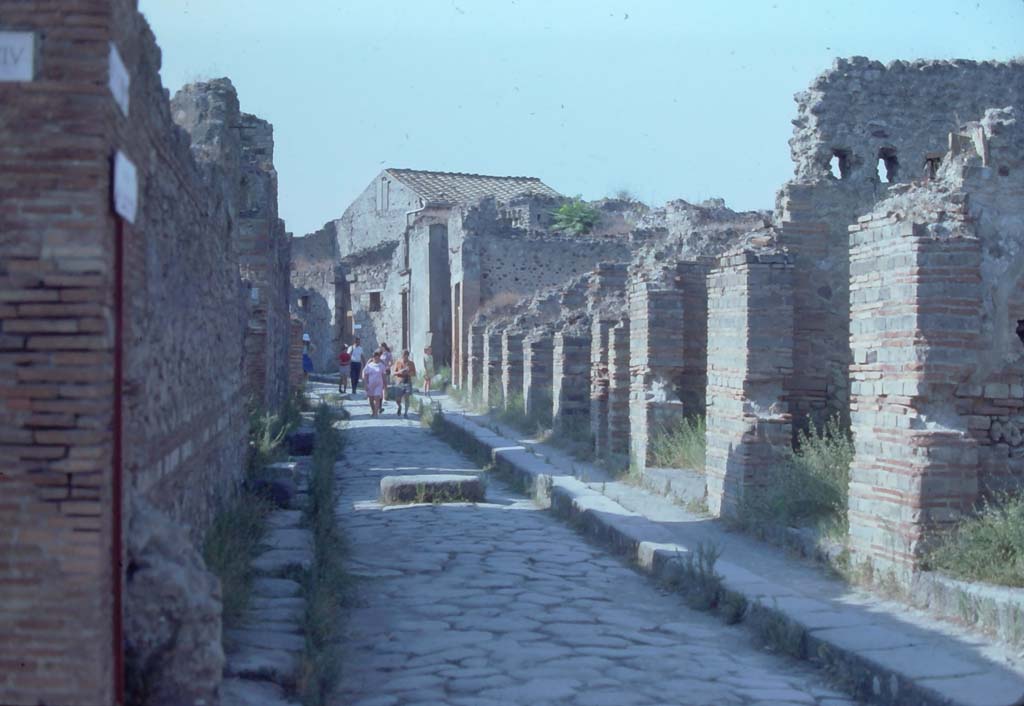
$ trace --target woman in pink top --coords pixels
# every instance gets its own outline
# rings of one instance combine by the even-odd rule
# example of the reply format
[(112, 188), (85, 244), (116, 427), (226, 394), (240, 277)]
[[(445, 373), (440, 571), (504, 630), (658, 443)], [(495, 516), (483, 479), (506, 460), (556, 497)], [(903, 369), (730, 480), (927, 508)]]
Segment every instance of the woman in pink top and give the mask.
[(379, 351), (375, 351), (370, 362), (364, 367), (362, 376), (364, 384), (364, 388), (369, 401), (372, 417), (377, 417), (380, 413), (385, 384), (385, 375), (384, 368)]

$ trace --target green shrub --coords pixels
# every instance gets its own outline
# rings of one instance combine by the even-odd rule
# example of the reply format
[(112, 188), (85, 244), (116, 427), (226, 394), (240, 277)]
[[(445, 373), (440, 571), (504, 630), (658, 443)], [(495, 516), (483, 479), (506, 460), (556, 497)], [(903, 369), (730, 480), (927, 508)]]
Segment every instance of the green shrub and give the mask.
[(257, 555), (266, 527), (266, 520), (273, 508), (269, 500), (262, 496), (249, 492), (243, 492), (227, 503), (216, 515), (203, 543), (203, 555), (207, 568), (219, 578), (222, 586), (223, 614), (223, 624), (226, 629), (238, 625), (249, 604), (254, 572), (250, 565)]
[(684, 419), (671, 427), (663, 426), (657, 429), (650, 439), (651, 464), (656, 467), (671, 468), (684, 468), (704, 472), (705, 468), (706, 433), (706, 418), (702, 415)]
[(990, 501), (984, 501), (976, 514), (961, 521), (926, 558), (926, 567), (940, 570), (960, 579), (985, 582), (1016, 587), (1024, 587), (1024, 496), (1003, 494)]
[(849, 469), (854, 453), (852, 438), (837, 416), (832, 417), (820, 431), (812, 422), (807, 430), (798, 433), (796, 450), (787, 453), (773, 471), (762, 491), (753, 498), (744, 498), (741, 517), (744, 522), (794, 526), (816, 524), (832, 534), (845, 536), (848, 525), (847, 516)]
[(535, 412), (529, 413), (525, 410), (525, 402), (522, 394), (515, 393), (509, 397), (504, 407), (499, 409), (495, 414), (498, 421), (510, 425), (527, 434), (540, 434), (550, 426), (550, 414), (545, 415), (537, 410), (544, 410), (543, 405), (535, 405)]
[(585, 202), (578, 196), (563, 204), (553, 212), (553, 226), (554, 230), (566, 231), (576, 235), (584, 235), (591, 232), (596, 224), (600, 221), (601, 211)]

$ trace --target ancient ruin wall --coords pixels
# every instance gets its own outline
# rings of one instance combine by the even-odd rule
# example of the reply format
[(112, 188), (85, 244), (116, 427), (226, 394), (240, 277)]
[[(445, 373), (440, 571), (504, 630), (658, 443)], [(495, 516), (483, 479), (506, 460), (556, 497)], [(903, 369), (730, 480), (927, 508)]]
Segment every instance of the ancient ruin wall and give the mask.
[(333, 343), (336, 337), (338, 309), (337, 280), (341, 274), (335, 272), (338, 260), (336, 238), (333, 225), (329, 224), (323, 229), (303, 238), (291, 238), (290, 313), (303, 323), (305, 333), (309, 334), (314, 345), (312, 356), (315, 371), (332, 371), (336, 359), (332, 353)]
[(926, 61), (881, 63), (859, 57), (838, 60), (814, 81), (808, 90), (797, 95), (798, 114), (790, 143), (796, 175), (777, 195), (775, 219), (781, 230), (782, 243), (794, 256), (797, 293), (795, 316), (796, 325), (791, 405), (798, 420), (845, 413), (849, 398), (848, 369), (851, 362), (849, 350), (848, 238), (846, 229), (888, 194), (889, 183), (904, 183), (927, 175), (945, 150), (947, 135), (966, 116), (980, 116), (988, 107), (1019, 104), (1024, 94), (1024, 65), (1020, 62)]
[[(0, 703), (112, 703), (123, 640), (138, 655), (140, 634), (162, 655), (183, 647), (144, 619), (131, 599), (125, 607), (125, 636), (117, 630), (125, 567), (130, 561), (135, 577), (164, 565), (169, 556), (124, 556), (124, 531), (163, 512), (200, 536), (218, 498), (230, 492), (242, 473), (245, 436), (242, 361), (246, 310), (235, 248), (233, 219), (237, 193), (218, 184), (238, 165), (234, 144), (222, 143), (195, 161), (187, 134), (175, 126), (159, 76), (160, 54), (148, 26), (129, 0), (79, 2), (73, 14), (53, 12), (48, 3), (3, 1), (0, 10), (4, 22), (36, 33), (36, 73), (32, 84), (0, 83), (7, 119), (0, 128), (0, 160), (21, 175), (17, 182), (3, 182), (2, 240), (5, 257), (0, 265), (0, 365), (9, 368), (0, 391), (1, 449), (9, 459), (0, 513), (0, 542), (15, 561), (0, 572), (0, 661), (15, 666), (0, 677)], [(176, 698), (208, 698), (215, 695), (223, 660), (215, 617), (194, 632), (202, 645), (189, 645), (188, 672), (174, 688)], [(138, 168), (138, 208), (134, 222), (120, 221), (111, 210), (111, 155), (121, 150)], [(130, 75), (127, 116), (107, 88), (112, 44)], [(180, 534), (156, 542), (166, 552), (196, 556)], [(122, 403), (123, 458), (115, 457), (117, 402)], [(193, 590), (191, 600), (217, 614), (214, 594)], [(124, 352), (121, 390), (114, 379), (119, 328)], [(153, 689), (170, 688), (161, 674), (149, 674)], [(118, 242), (123, 259), (122, 279), (117, 280)], [(186, 587), (164, 582), (169, 594)]]
[(946, 151), (946, 134), (957, 129), (962, 121), (977, 118), (989, 108), (1024, 104), (1024, 62), (926, 61), (894, 61), (887, 65), (861, 57), (836, 60), (831, 68), (817, 77), (807, 91), (795, 95), (799, 111), (790, 145), (798, 182), (831, 178), (830, 161), (838, 156), (847, 179), (877, 181), (878, 159), (888, 163), (898, 182), (907, 182), (925, 175), (926, 159), (940, 158)]
[(1020, 235), (1024, 230), (1024, 129), (1011, 110), (991, 110), (983, 120), (950, 137), (954, 152), (946, 157), (934, 182), (900, 190), (851, 229), (851, 343), (854, 355), (852, 420), (856, 454), (851, 470), (849, 518), (851, 547), (876, 565), (903, 574), (915, 568), (936, 532), (969, 512), (980, 495), (1019, 489), (1024, 481), (1024, 459), (1020, 428), (1024, 403), (1024, 349), (1020, 335), (1024, 313), (1024, 251)]

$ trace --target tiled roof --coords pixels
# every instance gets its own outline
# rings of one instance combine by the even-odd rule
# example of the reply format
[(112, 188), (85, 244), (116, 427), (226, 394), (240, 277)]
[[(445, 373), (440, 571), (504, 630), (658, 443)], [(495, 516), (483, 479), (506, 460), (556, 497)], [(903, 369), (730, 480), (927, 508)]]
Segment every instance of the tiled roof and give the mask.
[(561, 197), (559, 193), (535, 177), (500, 176), (402, 169), (385, 169), (387, 173), (400, 181), (428, 201), (447, 201), (467, 205), (474, 204), (484, 197), (491, 196), (502, 202), (507, 202), (513, 198), (524, 194), (531, 193), (554, 197)]

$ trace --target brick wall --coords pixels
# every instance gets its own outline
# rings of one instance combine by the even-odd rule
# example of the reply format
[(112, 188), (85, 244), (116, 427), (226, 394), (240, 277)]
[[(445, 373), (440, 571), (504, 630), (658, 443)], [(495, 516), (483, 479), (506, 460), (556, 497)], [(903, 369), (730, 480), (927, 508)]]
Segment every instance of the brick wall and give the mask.
[(507, 409), (512, 398), (518, 397), (520, 402), (523, 402), (524, 361), (523, 354), (524, 334), (504, 331), (501, 338), (501, 383), (503, 394), (504, 405)]
[(588, 328), (586, 333), (567, 332), (559, 331), (555, 333), (553, 345), (553, 417), (556, 425), (577, 424), (589, 430), (590, 396), (590, 356), (591, 342)]
[(630, 321), (626, 318), (616, 323), (609, 333), (608, 412), (608, 449), (610, 454), (626, 456), (629, 452), (630, 424)]
[(706, 477), (709, 510), (715, 515), (735, 516), (740, 512), (744, 498), (764, 487), (780, 452), (790, 448), (791, 422), (786, 399), (786, 383), (792, 373), (793, 347), (793, 266), (787, 255), (770, 251), (757, 252), (745, 251), (724, 256), (708, 275), (708, 360)]
[(501, 384), (501, 368), (502, 334), (501, 329), (496, 330), (492, 325), (487, 327), (482, 338), (482, 344), (481, 397), (484, 405), (493, 406), (501, 402), (502, 389)]
[(524, 338), (523, 383), (524, 406), (528, 415), (550, 419), (552, 411), (553, 331), (548, 328), (541, 328), (530, 333)]
[(117, 109), (106, 86), (109, 41), (116, 34), (116, 19), (110, 2), (80, 2), (73, 16), (55, 2), (0, 1), (1, 28), (34, 31), (37, 44), (35, 76), (31, 83), (0, 83), (0, 173), (0, 316), (0, 529), (0, 704), (107, 704), (113, 701), (113, 588), (118, 578), (111, 565), (114, 498), (112, 494), (114, 319), (114, 221), (110, 207), (111, 138)]

